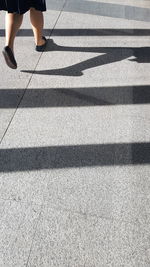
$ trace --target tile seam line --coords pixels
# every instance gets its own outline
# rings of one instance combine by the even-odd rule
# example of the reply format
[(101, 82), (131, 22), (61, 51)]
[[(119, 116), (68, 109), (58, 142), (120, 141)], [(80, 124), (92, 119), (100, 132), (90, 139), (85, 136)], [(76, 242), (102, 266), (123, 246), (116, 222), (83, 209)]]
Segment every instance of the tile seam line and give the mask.
[[(41, 210), (37, 219), (37, 222), (35, 226), (35, 232), (34, 232), (30, 248), (29, 253), (27, 260), (26, 267), (30, 266), (29, 265), (30, 258), (33, 246), (35, 236), (37, 231), (38, 223), (39, 223), (43, 208), (44, 204), (44, 199), (41, 206)], [(31, 81), (35, 71), (43, 54), (43, 52), (42, 52), (38, 60), (34, 70), (30, 78), (26, 88), (22, 97), (19, 103), (15, 112), (15, 114), (17, 110), (27, 90)], [(65, 0), (63, 5), (61, 11), (60, 11), (58, 16), (53, 27), (53, 28), (50, 33), (49, 38), (50, 40), (50, 36), (51, 37), (54, 30), (59, 20), (61, 15), (68, 0)], [(0, 143), (1, 145), (1, 141)]]
[[(4, 132), (0, 141), (0, 145), (1, 145), (4, 139), (5, 135), (6, 135), (9, 128), (13, 120), (20, 105), (25, 95), (31, 81), (35, 71), (37, 67), (42, 56), (43, 52), (42, 52), (35, 66), (33, 73), (32, 73), (26, 86), (23, 91), (22, 97), (21, 98), (17, 105), (17, 106), (12, 116), (10, 121), (9, 122), (5, 131)], [(60, 11), (58, 16), (52, 29), (48, 38), (50, 38), (53, 32), (53, 31), (55, 28), (61, 15), (66, 4), (68, 0), (66, 0), (64, 3), (62, 8), (61, 11)]]
[(35, 224), (35, 230), (33, 234), (32, 240), (31, 241), (31, 245), (29, 250), (29, 254), (27, 259), (27, 263), (26, 263), (25, 267), (28, 267), (29, 266), (29, 262), (32, 250), (33, 246), (34, 239), (36, 234), (38, 225), (42, 212), (43, 208), (43, 203), (41, 206), (41, 211), (40, 209), (39, 215)]

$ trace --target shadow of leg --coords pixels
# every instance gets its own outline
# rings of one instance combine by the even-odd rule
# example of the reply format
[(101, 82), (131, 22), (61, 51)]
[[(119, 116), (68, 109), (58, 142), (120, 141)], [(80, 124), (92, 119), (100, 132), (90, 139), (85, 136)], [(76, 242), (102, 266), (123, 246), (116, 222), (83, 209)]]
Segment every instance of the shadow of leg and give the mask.
[[(132, 49), (124, 48), (119, 48), (114, 50), (112, 47), (106, 54), (97, 56), (93, 58), (73, 65), (65, 68), (58, 69), (44, 70), (34, 71), (34, 74), (47, 75), (51, 75), (70, 76), (81, 76), (83, 75), (83, 71), (88, 69), (100, 66), (111, 63), (120, 61), (129, 57), (133, 55), (133, 53)], [(23, 70), (22, 72), (33, 73), (33, 71), (32, 70), (26, 71)]]

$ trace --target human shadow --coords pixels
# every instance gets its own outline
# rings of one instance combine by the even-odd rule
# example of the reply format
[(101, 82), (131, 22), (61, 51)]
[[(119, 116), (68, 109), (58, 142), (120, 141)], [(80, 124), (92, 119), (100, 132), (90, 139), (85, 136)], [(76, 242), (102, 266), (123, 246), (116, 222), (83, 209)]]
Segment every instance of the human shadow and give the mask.
[(52, 38), (51, 40), (48, 40), (48, 43), (45, 52), (53, 51), (72, 52), (80, 52), (87, 53), (85, 52), (96, 53), (100, 53), (100, 55), (94, 57), (89, 59), (70, 66), (62, 68), (57, 69), (43, 70), (22, 70), (22, 72), (32, 73), (42, 75), (50, 75), (71, 76), (82, 76), (84, 71), (88, 69), (93, 68), (104, 65), (120, 61), (131, 57), (134, 56), (134, 61), (136, 61), (139, 63), (150, 63), (150, 47), (143, 47), (139, 48), (129, 47), (76, 47), (60, 46), (53, 42)]
[(135, 61), (139, 63), (150, 63), (150, 47), (143, 47), (139, 48), (133, 49), (133, 54), (135, 58), (134, 59), (130, 59), (130, 61)]

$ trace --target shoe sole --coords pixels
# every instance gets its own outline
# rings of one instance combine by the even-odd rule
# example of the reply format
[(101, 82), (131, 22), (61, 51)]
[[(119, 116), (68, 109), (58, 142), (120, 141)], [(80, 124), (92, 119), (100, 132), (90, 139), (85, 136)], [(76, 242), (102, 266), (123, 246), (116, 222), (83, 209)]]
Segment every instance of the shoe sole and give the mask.
[(12, 69), (17, 69), (17, 65), (16, 67), (11, 61), (8, 55), (5, 51), (2, 51), (2, 53), (6, 62), (6, 63), (8, 66), (9, 67)]

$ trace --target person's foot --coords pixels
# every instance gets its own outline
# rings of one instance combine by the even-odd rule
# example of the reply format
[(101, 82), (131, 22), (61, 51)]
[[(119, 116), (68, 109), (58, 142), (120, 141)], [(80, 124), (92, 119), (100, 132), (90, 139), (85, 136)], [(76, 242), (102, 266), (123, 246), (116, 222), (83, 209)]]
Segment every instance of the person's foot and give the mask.
[(17, 69), (17, 63), (14, 56), (13, 52), (9, 46), (5, 46), (2, 52), (6, 63), (8, 66), (9, 67), (13, 69)]
[(43, 36), (40, 44), (39, 42), (37, 46), (36, 44), (35, 50), (38, 52), (40, 52), (44, 51), (45, 48), (47, 43), (47, 39)]

